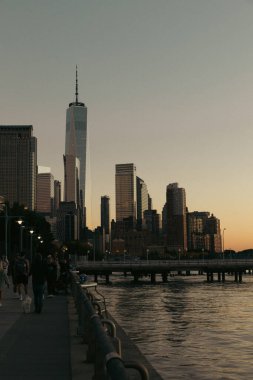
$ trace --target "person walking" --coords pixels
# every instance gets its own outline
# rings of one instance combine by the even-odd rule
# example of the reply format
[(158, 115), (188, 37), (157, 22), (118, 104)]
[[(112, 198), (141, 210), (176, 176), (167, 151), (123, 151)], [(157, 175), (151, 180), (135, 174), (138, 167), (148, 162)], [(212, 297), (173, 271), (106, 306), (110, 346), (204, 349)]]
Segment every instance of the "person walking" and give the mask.
[(17, 287), (17, 291), (19, 296), (19, 298), (22, 302), (23, 298), (22, 291), (22, 287), (24, 288), (24, 292), (26, 297), (28, 294), (28, 287), (29, 267), (29, 263), (25, 256), (24, 252), (20, 252), (20, 253), (17, 257), (14, 263), (14, 273), (15, 283)]
[(14, 292), (13, 298), (17, 299), (19, 296), (17, 291), (17, 287), (15, 275), (15, 272), (14, 268), (17, 257), (17, 255), (15, 255), (10, 261), (8, 268), (8, 276), (11, 276), (12, 280), (13, 288), (13, 294)]
[(47, 270), (47, 291), (48, 297), (53, 297), (55, 294), (55, 288), (57, 277), (57, 265), (53, 256), (52, 255), (48, 255), (47, 258), (46, 266)]
[(7, 275), (4, 268), (4, 264), (2, 259), (0, 259), (0, 307), (2, 307), (2, 295), (4, 286), (7, 285), (9, 288), (9, 283)]
[(45, 287), (47, 270), (46, 266), (40, 253), (37, 253), (34, 258), (32, 264), (31, 270), (32, 280), (32, 285), (33, 289), (34, 299), (35, 312), (37, 313), (41, 313), (43, 306), (43, 299)]

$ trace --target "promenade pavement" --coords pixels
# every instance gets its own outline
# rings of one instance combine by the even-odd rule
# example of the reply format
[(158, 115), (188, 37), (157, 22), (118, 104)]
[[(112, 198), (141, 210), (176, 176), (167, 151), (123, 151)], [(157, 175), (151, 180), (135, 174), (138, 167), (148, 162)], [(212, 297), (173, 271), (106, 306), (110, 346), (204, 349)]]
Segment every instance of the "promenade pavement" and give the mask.
[[(32, 312), (28, 314), (23, 313), (22, 306), (22, 302), (18, 299), (14, 299), (12, 289), (5, 289), (2, 302), (3, 306), (0, 309), (0, 380), (68, 380), (91, 379), (93, 370), (92, 365), (85, 363), (85, 345), (81, 345), (81, 340), (76, 335), (76, 316), (74, 304), (71, 296), (59, 295), (52, 298), (45, 298), (43, 310), (41, 314), (37, 314)], [(28, 294), (32, 295), (31, 287)], [(30, 309), (33, 311), (33, 304)]]

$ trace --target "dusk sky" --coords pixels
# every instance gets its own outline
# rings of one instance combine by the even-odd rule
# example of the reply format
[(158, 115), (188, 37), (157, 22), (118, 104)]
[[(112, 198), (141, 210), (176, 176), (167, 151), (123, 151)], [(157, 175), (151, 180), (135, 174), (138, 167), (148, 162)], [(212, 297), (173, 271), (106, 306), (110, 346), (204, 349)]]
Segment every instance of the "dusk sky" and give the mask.
[(32, 124), (38, 141), (38, 165), (51, 167), (54, 178), (63, 181), (63, 159), (65, 139), (65, 121), (67, 104), (74, 100), (76, 63), (79, 71), (79, 99), (88, 107), (88, 153), (86, 206), (89, 228), (100, 224), (100, 195), (109, 195), (111, 199), (111, 217), (115, 217), (115, 163), (135, 163), (137, 175), (145, 181), (153, 201), (153, 207), (160, 213), (165, 202), (167, 184), (174, 182), (185, 188), (188, 211), (209, 211), (221, 220), (221, 229), (225, 228), (225, 248), (239, 250), (253, 247), (253, 147), (253, 0), (42, 0), (0, 0), (0, 124)]

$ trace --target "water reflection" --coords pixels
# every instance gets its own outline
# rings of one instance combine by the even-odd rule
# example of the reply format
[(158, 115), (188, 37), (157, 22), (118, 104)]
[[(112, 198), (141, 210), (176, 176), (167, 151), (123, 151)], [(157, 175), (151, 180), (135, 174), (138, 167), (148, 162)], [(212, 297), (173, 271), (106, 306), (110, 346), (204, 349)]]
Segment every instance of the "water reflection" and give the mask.
[(109, 309), (122, 326), (165, 379), (240, 379), (251, 379), (251, 362), (253, 338), (251, 333), (253, 326), (253, 306), (251, 301), (253, 286), (253, 280), (250, 276), (246, 278), (244, 283), (239, 285), (229, 282), (224, 284), (214, 283), (206, 283), (203, 278), (197, 276), (170, 280), (168, 284), (152, 285), (147, 283), (138, 285), (124, 282), (116, 283), (108, 287), (103, 285), (102, 290), (109, 302)]

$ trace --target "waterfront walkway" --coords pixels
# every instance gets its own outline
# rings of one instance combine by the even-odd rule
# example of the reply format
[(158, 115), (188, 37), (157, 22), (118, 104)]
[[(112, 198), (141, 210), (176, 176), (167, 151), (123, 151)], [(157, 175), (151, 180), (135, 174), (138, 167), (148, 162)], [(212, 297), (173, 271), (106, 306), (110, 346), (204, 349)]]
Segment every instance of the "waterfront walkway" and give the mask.
[[(0, 309), (0, 380), (92, 380), (94, 373), (94, 363), (86, 363), (86, 355), (88, 347), (83, 341), (82, 337), (77, 336), (78, 317), (73, 296), (58, 295), (52, 298), (45, 298), (43, 310), (41, 314), (37, 314), (33, 312), (33, 303), (31, 306), (31, 313), (25, 314), (22, 309), (22, 302), (18, 299), (14, 299), (12, 289), (4, 289), (3, 301), (3, 305)], [(127, 336), (119, 325), (114, 321), (117, 326), (117, 335), (120, 339), (123, 345), (122, 350), (122, 359), (128, 362), (133, 360), (145, 365), (148, 370), (152, 380), (161, 380), (161, 378), (151, 365)], [(140, 379), (139, 374), (135, 370), (129, 369), (129, 374), (131, 379)], [(29, 295), (32, 295), (32, 291), (29, 287)]]
[[(3, 305), (0, 309), (0, 380), (62, 380), (79, 379), (84, 378), (88, 380), (92, 378), (92, 367), (84, 362), (85, 356), (85, 345), (80, 345), (80, 338), (76, 338), (76, 330), (75, 326), (76, 318), (74, 305), (71, 297), (60, 295), (53, 298), (45, 298), (44, 308), (41, 314), (32, 313), (28, 314), (24, 314), (22, 310), (22, 301), (13, 298), (13, 293), (11, 289), (5, 289), (4, 294)], [(30, 288), (29, 293), (32, 294)]]

